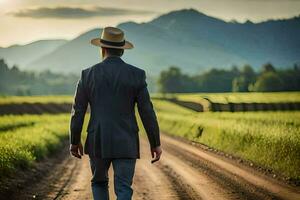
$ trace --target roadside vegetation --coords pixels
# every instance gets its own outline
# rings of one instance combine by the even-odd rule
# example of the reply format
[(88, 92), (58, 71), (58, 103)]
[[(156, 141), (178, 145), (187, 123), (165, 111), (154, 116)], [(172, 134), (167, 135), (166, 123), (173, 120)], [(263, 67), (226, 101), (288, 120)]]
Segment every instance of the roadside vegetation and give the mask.
[[(63, 139), (66, 139), (68, 135), (68, 115), (40, 115), (38, 116), (34, 115), (14, 116), (16, 117), (8, 116), (1, 116), (0, 121), (4, 121), (11, 120), (16, 124), (14, 129), (12, 125), (10, 129), (2, 128), (3, 131), (0, 132), (0, 166), (1, 176), (4, 176), (10, 174), (18, 169), (24, 169), (30, 166), (35, 160), (39, 160), (52, 153), (56, 150), (61, 147)], [(31, 126), (26, 126), (17, 128), (20, 123), (28, 123), (33, 125)], [(1, 127), (4, 125), (1, 122)]]
[(8, 116), (3, 117), (5, 116), (0, 117), (0, 133), (4, 133), (2, 132), (7, 131), (15, 130), (22, 127), (32, 126), (40, 120), (41, 119), (37, 116), (26, 117), (22, 115), (17, 116), (11, 115), (6, 115)]
[[(260, 112), (196, 112), (164, 100), (153, 99), (153, 103), (158, 117), (161, 131), (167, 133), (185, 138), (192, 141), (198, 142), (222, 151), (251, 161), (265, 168), (274, 170), (274, 171), (292, 179), (300, 180), (300, 111)], [(52, 115), (48, 114), (38, 115), (8, 115), (0, 116), (0, 177), (12, 173), (16, 170), (30, 167), (34, 161), (40, 160), (61, 148), (64, 141), (68, 138), (69, 120), (70, 114), (66, 114)], [(72, 96), (37, 96), (35, 97), (1, 97), (0, 101), (6, 104), (10, 102), (18, 103), (29, 102), (35, 103), (58, 102), (71, 102)], [(285, 96), (292, 101), (298, 98), (298, 93), (267, 93), (265, 101), (274, 101), (284, 99)], [(256, 95), (258, 101), (263, 101), (263, 96), (259, 93), (253, 93), (254, 96), (248, 97), (243, 94), (228, 94), (227, 99), (231, 99), (236, 97), (237, 101), (247, 101), (247, 99), (252, 99)], [(223, 98), (216, 94), (212, 94), (214, 99)], [(203, 94), (194, 94), (196, 99)], [(144, 130), (141, 126), (139, 130)]]
[(272, 169), (274, 171), (292, 179), (300, 180), (300, 111), (288, 112), (241, 112), (237, 113), (223, 112), (214, 113), (210, 112), (197, 113), (185, 108), (179, 106), (167, 101), (159, 100), (153, 100), (159, 121), (161, 131), (188, 139), (192, 141), (198, 142), (233, 155), (249, 160), (268, 169)]
[[(13, 174), (16, 170), (30, 168), (35, 161), (39, 161), (48, 156), (61, 149), (63, 144), (68, 138), (69, 124), (70, 114), (58, 114), (54, 115), (46, 114), (41, 115), (8, 115), (0, 116), (0, 180), (6, 176)], [(86, 115), (85, 124), (83, 128), (83, 137), (85, 137), (86, 121), (87, 123), (89, 115)]]

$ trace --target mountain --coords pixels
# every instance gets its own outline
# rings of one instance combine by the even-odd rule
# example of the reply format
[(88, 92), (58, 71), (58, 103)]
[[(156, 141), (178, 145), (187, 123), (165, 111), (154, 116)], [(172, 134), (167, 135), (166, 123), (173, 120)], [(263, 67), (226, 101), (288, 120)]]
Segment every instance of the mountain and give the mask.
[[(156, 75), (162, 70), (172, 65), (180, 66), (184, 72), (195, 73), (212, 67), (221, 68), (237, 65), (249, 64), (258, 69), (263, 64), (269, 62), (273, 63), (276, 67), (288, 67), (296, 63), (300, 63), (300, 20), (300, 16), (289, 19), (275, 20), (271, 20), (259, 23), (253, 23), (249, 21), (244, 23), (228, 22), (212, 17), (208, 16), (193, 9), (183, 9), (185, 10), (174, 11), (158, 17), (147, 23), (140, 23), (128, 22), (117, 25), (125, 31), (126, 38), (134, 43), (135, 48), (125, 52), (124, 57), (126, 61), (145, 69), (150, 75)], [(82, 69), (90, 66), (100, 61), (100, 53), (99, 48), (90, 45), (90, 40), (95, 37), (99, 37), (101, 29), (93, 29), (57, 47), (56, 49), (38, 57), (25, 66), (29, 69), (52, 69), (53, 71), (68, 72), (78, 72)]]
[(49, 69), (53, 71), (60, 72), (69, 72), (80, 71), (80, 69), (86, 68), (100, 61), (100, 52), (97, 48), (92, 46), (90, 43), (91, 38), (98, 37), (101, 30), (99, 29), (94, 29), (89, 31), (66, 43), (58, 47), (53, 51), (39, 58), (27, 65), (28, 69), (40, 70)]
[(4, 48), (0, 47), (0, 58), (4, 58), (6, 62), (9, 66), (16, 65), (23, 69), (30, 63), (44, 55), (45, 55), (56, 49), (59, 46), (64, 44), (68, 41), (66, 40), (40, 40), (24, 45), (15, 45)]
[(259, 23), (253, 23), (249, 21), (245, 23), (227, 22), (211, 17), (205, 15), (195, 10), (187, 10), (177, 11), (161, 16), (150, 23), (160, 27), (170, 32), (176, 32), (176, 35), (187, 36), (190, 41), (207, 41), (225, 49), (228, 53), (239, 56), (242, 59), (255, 66), (259, 66), (266, 62), (271, 62), (280, 67), (284, 67), (300, 61), (300, 16), (289, 19), (281, 20), (271, 20)]

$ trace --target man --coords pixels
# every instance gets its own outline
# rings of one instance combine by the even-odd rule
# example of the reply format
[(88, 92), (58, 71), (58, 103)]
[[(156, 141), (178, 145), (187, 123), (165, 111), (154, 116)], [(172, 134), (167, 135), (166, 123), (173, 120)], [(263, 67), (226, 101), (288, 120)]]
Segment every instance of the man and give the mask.
[(92, 45), (101, 46), (103, 61), (93, 66), (82, 71), (77, 86), (71, 113), (70, 132), (70, 151), (73, 156), (80, 158), (83, 154), (83, 148), (81, 142), (81, 133), (85, 115), (88, 104), (90, 105), (90, 118), (87, 129), (87, 136), (84, 148), (84, 153), (89, 155), (92, 174), (92, 178), (91, 183), (94, 200), (105, 200), (109, 199), (108, 188), (108, 170), (111, 163), (114, 171), (114, 188), (118, 200), (130, 200), (133, 192), (131, 187), (134, 174), (136, 159), (140, 158), (138, 127), (135, 114), (135, 105), (137, 104), (138, 111), (147, 134), (148, 139), (150, 143), (150, 148), (153, 160), (151, 162), (153, 163), (159, 160), (162, 152), (160, 144), (159, 128), (153, 106), (148, 93), (146, 80), (145, 71), (126, 63), (120, 58), (123, 54), (124, 50), (133, 48), (132, 44), (124, 39), (124, 34), (122, 30), (112, 27), (105, 27), (102, 32), (101, 38), (96, 38), (91, 40)]

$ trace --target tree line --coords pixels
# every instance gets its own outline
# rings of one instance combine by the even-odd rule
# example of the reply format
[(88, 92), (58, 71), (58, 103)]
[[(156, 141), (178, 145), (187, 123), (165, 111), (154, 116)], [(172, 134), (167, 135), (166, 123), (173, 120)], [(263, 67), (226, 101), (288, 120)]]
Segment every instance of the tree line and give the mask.
[(69, 75), (54, 73), (48, 70), (38, 73), (26, 71), (22, 71), (16, 66), (11, 67), (10, 69), (3, 59), (0, 59), (0, 94), (5, 95), (16, 95), (20, 96), (25, 95), (35, 95), (58, 94), (73, 94), (79, 77), (73, 74), (67, 74)]
[(230, 69), (211, 69), (208, 71), (200, 74), (192, 75), (184, 74), (179, 67), (173, 66), (169, 67), (168, 69), (161, 72), (158, 79), (159, 92), (166, 93), (178, 93), (201, 92), (264, 92), (287, 91), (300, 91), (300, 70), (299, 66), (295, 64), (292, 68), (286, 69), (276, 69), (270, 62), (261, 67), (261, 68), (257, 73), (250, 65), (246, 65), (240, 68), (234, 66)]
[[(271, 64), (269, 63), (262, 66), (260, 70), (256, 73), (250, 65), (246, 65), (240, 68), (236, 67), (232, 67), (231, 69), (211, 69), (203, 73), (192, 75), (183, 73), (179, 67), (173, 66), (161, 72), (158, 78), (158, 84), (154, 81), (153, 77), (148, 77), (149, 89), (151, 92), (157, 91), (154, 87), (156, 84), (158, 87), (158, 92), (167, 93), (212, 92), (260, 92), (283, 91), (300, 91), (300, 69), (298, 65), (294, 65), (293, 68), (285, 69), (277, 69)], [(10, 68), (3, 59), (0, 59), (0, 95), (35, 95), (58, 94), (74, 94), (75, 89), (79, 76), (74, 74), (66, 74), (54, 73), (48, 70), (37, 73), (38, 72), (21, 71), (16, 65)]]

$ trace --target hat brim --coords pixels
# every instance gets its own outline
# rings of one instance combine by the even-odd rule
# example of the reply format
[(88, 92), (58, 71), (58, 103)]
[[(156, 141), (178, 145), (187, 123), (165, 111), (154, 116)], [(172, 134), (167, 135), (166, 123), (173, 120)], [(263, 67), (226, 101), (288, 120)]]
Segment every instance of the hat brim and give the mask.
[(134, 48), (134, 45), (128, 41), (125, 41), (125, 44), (122, 46), (117, 46), (109, 45), (105, 44), (100, 41), (100, 38), (95, 38), (91, 40), (91, 44), (96, 46), (109, 48), (122, 49), (130, 49)]

